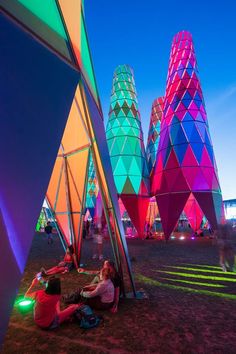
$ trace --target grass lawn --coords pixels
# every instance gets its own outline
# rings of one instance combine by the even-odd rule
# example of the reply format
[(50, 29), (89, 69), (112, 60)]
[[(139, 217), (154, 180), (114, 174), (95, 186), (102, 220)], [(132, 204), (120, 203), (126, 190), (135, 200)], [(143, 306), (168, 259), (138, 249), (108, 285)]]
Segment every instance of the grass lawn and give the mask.
[[(128, 244), (137, 290), (143, 288), (148, 297), (140, 300), (134, 299), (121, 299), (118, 313), (103, 312), (105, 322), (95, 329), (83, 330), (75, 323), (66, 323), (56, 330), (44, 331), (35, 326), (32, 317), (32, 311), (23, 315), (15, 308), (13, 310), (2, 353), (45, 353), (63, 354), (68, 353), (153, 353), (170, 354), (174, 353), (193, 354), (199, 353), (210, 354), (236, 354), (236, 273), (223, 273), (218, 265), (218, 254), (216, 246), (208, 239), (182, 240), (171, 240), (167, 245), (164, 241), (152, 240), (142, 240), (130, 239)], [(48, 245), (44, 234), (36, 234), (33, 243), (25, 272), (20, 285), (19, 296), (24, 293), (41, 266), (48, 268), (57, 264), (63, 254), (60, 242), (55, 235), (53, 245)], [(63, 295), (92, 280), (92, 276), (78, 274), (74, 271), (61, 276)], [(91, 269), (99, 267), (102, 262), (92, 260), (92, 240), (84, 240), (83, 245), (83, 256), (81, 262)], [(111, 258), (111, 249), (109, 240), (105, 240), (104, 253), (105, 257)]]

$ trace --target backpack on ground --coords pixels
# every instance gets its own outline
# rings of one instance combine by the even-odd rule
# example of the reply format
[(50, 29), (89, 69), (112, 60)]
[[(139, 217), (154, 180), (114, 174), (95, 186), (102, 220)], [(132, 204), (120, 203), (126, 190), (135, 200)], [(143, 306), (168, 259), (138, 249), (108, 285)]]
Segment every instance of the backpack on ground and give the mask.
[(95, 314), (94, 314), (92, 309), (87, 305), (82, 305), (81, 307), (76, 310), (74, 315), (76, 320), (80, 324), (80, 328), (87, 329), (96, 327), (100, 324), (102, 320), (102, 316), (98, 316)]

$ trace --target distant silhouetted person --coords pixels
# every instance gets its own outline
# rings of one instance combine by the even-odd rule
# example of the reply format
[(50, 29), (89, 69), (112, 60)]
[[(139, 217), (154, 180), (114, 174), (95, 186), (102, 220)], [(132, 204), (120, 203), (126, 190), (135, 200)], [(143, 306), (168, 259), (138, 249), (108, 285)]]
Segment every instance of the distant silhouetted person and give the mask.
[(233, 271), (234, 269), (234, 249), (232, 239), (233, 233), (232, 226), (227, 223), (222, 225), (218, 225), (218, 230), (216, 231), (217, 243), (219, 248), (219, 252), (220, 264), (224, 272), (229, 271)]
[(51, 225), (50, 221), (48, 221), (47, 224), (44, 229), (46, 234), (47, 234), (47, 238), (48, 244), (52, 244), (53, 242), (53, 238), (52, 231), (53, 227)]

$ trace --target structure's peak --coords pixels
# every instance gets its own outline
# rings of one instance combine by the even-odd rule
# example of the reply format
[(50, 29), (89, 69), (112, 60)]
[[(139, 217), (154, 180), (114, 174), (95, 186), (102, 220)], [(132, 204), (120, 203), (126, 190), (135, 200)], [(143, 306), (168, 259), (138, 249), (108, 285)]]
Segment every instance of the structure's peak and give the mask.
[(176, 34), (175, 35), (173, 38), (173, 42), (172, 43), (174, 44), (180, 42), (184, 40), (188, 40), (192, 41), (192, 35), (189, 31), (183, 30), (181, 31), (180, 31)]
[(117, 66), (114, 72), (114, 75), (117, 75), (123, 73), (129, 74), (133, 76), (134, 76), (134, 74), (133, 70), (131, 66), (127, 64), (123, 64), (118, 66)]

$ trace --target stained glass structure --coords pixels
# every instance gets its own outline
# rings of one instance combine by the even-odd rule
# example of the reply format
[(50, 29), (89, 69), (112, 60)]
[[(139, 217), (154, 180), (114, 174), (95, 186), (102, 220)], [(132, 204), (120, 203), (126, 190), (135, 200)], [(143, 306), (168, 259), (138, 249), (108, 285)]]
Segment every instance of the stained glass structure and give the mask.
[[(6, 270), (0, 274), (0, 283), (5, 285), (1, 290), (0, 315), (0, 344), (7, 325), (11, 308), (23, 273), (38, 218), (45, 195), (49, 206), (61, 230), (64, 242), (68, 245), (72, 243), (79, 261), (81, 252), (82, 230), (85, 206), (90, 152), (92, 155), (105, 213), (116, 265), (122, 274), (126, 272), (132, 288), (135, 294), (126, 242), (120, 218), (117, 196), (111, 168), (102, 117), (85, 27), (83, 13), (80, 0), (48, 0), (42, 1), (10, 0), (0, 0), (1, 15), (0, 20), (0, 37), (1, 49), (4, 54), (0, 56), (1, 76), (0, 84), (1, 100), (1, 115), (0, 148), (5, 153), (0, 156), (1, 173), (0, 178), (0, 249), (4, 249), (5, 258), (0, 258), (0, 266)], [(46, 126), (43, 135), (39, 134), (38, 126)]]
[(96, 203), (96, 201), (98, 193), (98, 185), (97, 180), (94, 163), (93, 164), (92, 154), (90, 153), (89, 159), (88, 174), (87, 189), (86, 193), (86, 197), (85, 208), (89, 210), (90, 216), (93, 217), (94, 215)]
[(188, 199), (184, 208), (184, 212), (187, 217), (192, 229), (195, 231), (199, 230), (202, 223), (204, 214), (203, 213), (196, 199), (192, 193), (191, 193)]
[(109, 117), (106, 130), (106, 134), (112, 167), (113, 173), (118, 194), (122, 201), (135, 227), (140, 235), (143, 233), (149, 198), (149, 175), (147, 167), (146, 156), (143, 140), (143, 134), (141, 126), (140, 114), (138, 108), (137, 96), (135, 86), (133, 70), (127, 65), (119, 65), (114, 72), (110, 106)]
[[(210, 223), (212, 228), (216, 228), (221, 219), (222, 203), (222, 196), (217, 173), (217, 169), (211, 140), (203, 96), (198, 76), (198, 72), (192, 37), (189, 32), (183, 31), (176, 34), (173, 40), (171, 51), (161, 127), (160, 139), (152, 187), (152, 192), (156, 197), (161, 218), (165, 237), (169, 238), (190, 196), (195, 198), (196, 204), (202, 211)], [(192, 218), (191, 208), (187, 206), (185, 210), (190, 219)]]
[(163, 107), (164, 97), (160, 97), (153, 101), (150, 119), (149, 129), (148, 136), (147, 145), (146, 149), (147, 161), (150, 177), (152, 176), (153, 170), (155, 164), (158, 147), (160, 138), (160, 133), (161, 121), (163, 113)]
[(158, 214), (158, 209), (155, 196), (154, 198), (153, 196), (152, 198), (150, 198), (147, 214), (146, 219), (146, 223), (149, 223), (150, 227), (152, 227)]

